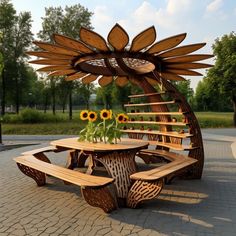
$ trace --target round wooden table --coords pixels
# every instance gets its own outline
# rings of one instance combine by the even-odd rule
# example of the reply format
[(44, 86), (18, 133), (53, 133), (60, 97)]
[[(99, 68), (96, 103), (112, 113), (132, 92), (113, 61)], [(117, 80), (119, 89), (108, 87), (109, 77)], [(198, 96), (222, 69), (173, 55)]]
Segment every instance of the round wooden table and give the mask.
[[(136, 172), (135, 155), (139, 150), (147, 148), (149, 144), (148, 142), (140, 140), (140, 141), (128, 139), (123, 139), (116, 144), (95, 143), (91, 143), (83, 141), (78, 141), (78, 138), (68, 138), (66, 139), (62, 139), (50, 142), (52, 143), (50, 144), (58, 148), (63, 148), (76, 150), (82, 153), (89, 155), (90, 159), (89, 170), (90, 168), (89, 174), (91, 174), (94, 166), (94, 162), (98, 162), (102, 163), (111, 177), (115, 179), (114, 186), (115, 184), (117, 197), (120, 199), (126, 199), (131, 185), (130, 175)], [(78, 157), (78, 152), (76, 156)]]

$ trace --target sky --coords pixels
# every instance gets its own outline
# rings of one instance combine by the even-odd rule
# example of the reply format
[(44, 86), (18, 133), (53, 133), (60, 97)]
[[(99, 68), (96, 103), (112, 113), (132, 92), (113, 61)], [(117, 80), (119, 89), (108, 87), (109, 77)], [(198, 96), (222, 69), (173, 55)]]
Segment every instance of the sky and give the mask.
[[(182, 33), (187, 33), (187, 37), (180, 45), (204, 42), (208, 43), (205, 47), (198, 51), (198, 53), (208, 53), (212, 54), (212, 45), (216, 38), (220, 38), (224, 35), (236, 30), (236, 0), (144, 0), (59, 0), (42, 0), (38, 1), (26, 0), (11, 0), (17, 13), (24, 11), (30, 11), (33, 19), (32, 26), (32, 30), (36, 37), (37, 32), (41, 29), (42, 18), (45, 14), (45, 7), (55, 7), (59, 6), (63, 7), (78, 4), (78, 3), (87, 8), (93, 15), (91, 20), (94, 31), (100, 34), (106, 39), (108, 34), (115, 23), (119, 23), (128, 33), (131, 39), (139, 33), (150, 26), (154, 25), (157, 32), (157, 41), (161, 40), (167, 37)], [(198, 83), (204, 76), (184, 77), (191, 80), (191, 86), (194, 90)], [(214, 60), (205, 60), (206, 63), (214, 63)], [(206, 70), (199, 70), (200, 73), (206, 74)]]

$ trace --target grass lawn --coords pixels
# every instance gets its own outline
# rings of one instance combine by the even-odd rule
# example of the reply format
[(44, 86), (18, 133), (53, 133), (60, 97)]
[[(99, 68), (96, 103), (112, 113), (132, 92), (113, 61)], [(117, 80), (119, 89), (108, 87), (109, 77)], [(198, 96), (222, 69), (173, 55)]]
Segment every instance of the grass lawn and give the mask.
[[(72, 121), (65, 120), (53, 122), (43, 123), (32, 124), (12, 123), (6, 123), (2, 124), (2, 130), (3, 134), (41, 134), (67, 134), (78, 135), (79, 131), (85, 126), (86, 122), (80, 121), (77, 113)], [(224, 113), (218, 112), (195, 112), (197, 118), (198, 118), (201, 128), (218, 128), (233, 127), (233, 113), (231, 112)]]

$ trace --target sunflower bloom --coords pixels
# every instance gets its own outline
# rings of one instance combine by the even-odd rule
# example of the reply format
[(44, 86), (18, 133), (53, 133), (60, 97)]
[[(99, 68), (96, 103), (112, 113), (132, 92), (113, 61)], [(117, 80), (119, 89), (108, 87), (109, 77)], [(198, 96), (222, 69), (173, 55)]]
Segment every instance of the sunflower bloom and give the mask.
[(88, 120), (92, 122), (96, 121), (97, 119), (97, 113), (93, 111), (90, 111), (88, 114)]
[(122, 113), (121, 113), (117, 115), (117, 122), (119, 123), (123, 123), (124, 121), (124, 117), (126, 116)]
[(108, 118), (112, 119), (112, 115), (113, 115), (111, 108), (109, 111), (110, 113), (110, 117)]
[(100, 114), (100, 118), (103, 120), (105, 120), (110, 119), (110, 115), (111, 117), (110, 112), (110, 111), (106, 109), (102, 109), (104, 110), (101, 110)]
[(123, 123), (124, 121), (124, 123), (128, 122), (129, 118), (127, 115), (124, 115)]
[(80, 119), (83, 120), (87, 120), (88, 118), (88, 112), (89, 114), (88, 110), (82, 110), (80, 113)]

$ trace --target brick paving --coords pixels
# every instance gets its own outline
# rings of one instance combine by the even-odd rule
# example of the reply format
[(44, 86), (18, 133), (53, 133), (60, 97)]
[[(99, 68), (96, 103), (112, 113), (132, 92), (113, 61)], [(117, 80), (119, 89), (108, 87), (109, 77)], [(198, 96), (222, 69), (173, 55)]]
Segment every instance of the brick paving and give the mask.
[[(202, 180), (176, 180), (170, 185), (166, 186), (159, 197), (149, 202), (145, 202), (139, 209), (133, 209), (123, 208), (106, 215), (102, 210), (89, 206), (82, 198), (80, 192), (79, 187), (72, 185), (64, 185), (60, 180), (50, 177), (46, 186), (42, 187), (37, 187), (34, 181), (20, 172), (12, 159), (24, 151), (48, 145), (44, 142), (36, 146), (27, 146), (7, 151), (0, 152), (0, 236), (10, 235), (14, 235), (18, 236), (23, 235), (56, 235), (70, 235), (74, 236), (93, 235), (101, 235), (116, 236), (120, 235), (145, 236), (166, 235), (187, 236), (185, 235), (207, 236), (205, 235), (213, 236), (217, 235), (232, 236), (236, 235), (236, 159), (233, 157), (231, 149), (231, 142), (216, 141), (204, 140), (206, 158), (203, 176)], [(64, 165), (66, 160), (66, 153), (50, 154), (50, 159), (55, 163)]]

